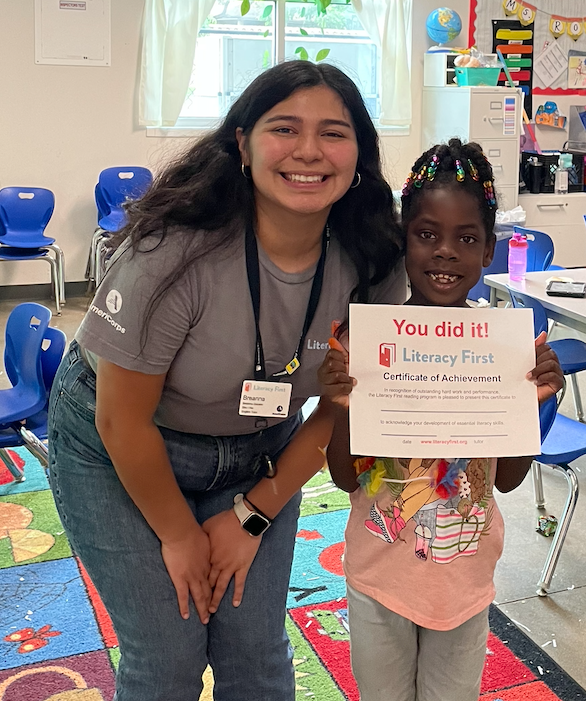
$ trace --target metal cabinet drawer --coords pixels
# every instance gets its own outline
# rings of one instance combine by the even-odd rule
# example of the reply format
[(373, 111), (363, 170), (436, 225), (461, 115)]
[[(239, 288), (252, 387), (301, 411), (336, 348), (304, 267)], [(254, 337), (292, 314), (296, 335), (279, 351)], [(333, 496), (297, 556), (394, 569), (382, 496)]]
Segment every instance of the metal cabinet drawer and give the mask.
[[(519, 97), (510, 92), (501, 94), (493, 92), (473, 92), (471, 96), (470, 117), (470, 140), (477, 140), (485, 138), (500, 139), (509, 137), (515, 140), (519, 137), (520, 122), (519, 107)], [(510, 111), (505, 109), (507, 99), (514, 99), (514, 109)], [(505, 119), (511, 128), (505, 135)]]
[(510, 186), (518, 187), (519, 175), (519, 154), (516, 139), (502, 140), (478, 139), (477, 142), (482, 146), (484, 153), (492, 166), (495, 180), (499, 187)]
[(578, 226), (586, 232), (584, 225), (583, 215), (586, 211), (586, 194), (577, 193), (568, 195), (542, 194), (525, 194), (521, 195), (519, 202), (527, 213), (527, 224), (537, 229), (542, 225), (571, 225)]

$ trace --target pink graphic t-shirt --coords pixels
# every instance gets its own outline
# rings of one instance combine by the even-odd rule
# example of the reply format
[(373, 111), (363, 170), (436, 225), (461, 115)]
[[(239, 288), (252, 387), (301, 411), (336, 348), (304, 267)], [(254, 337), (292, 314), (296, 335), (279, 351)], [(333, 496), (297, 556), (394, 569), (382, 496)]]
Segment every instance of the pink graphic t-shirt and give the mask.
[(478, 614), (492, 602), (495, 592), (493, 578), (495, 566), (502, 552), (504, 535), (503, 521), (493, 496), (497, 459), (430, 459), (360, 458), (355, 463), (361, 487), (351, 494), (351, 511), (347, 525), (344, 567), (348, 583), (357, 590), (371, 597), (389, 609), (423, 627), (438, 630), (451, 630)]

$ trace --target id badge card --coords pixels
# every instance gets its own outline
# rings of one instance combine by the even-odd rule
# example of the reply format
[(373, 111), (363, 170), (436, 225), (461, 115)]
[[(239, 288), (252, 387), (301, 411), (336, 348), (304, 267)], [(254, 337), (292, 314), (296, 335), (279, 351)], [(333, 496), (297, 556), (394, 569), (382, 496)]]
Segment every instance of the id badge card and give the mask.
[(241, 393), (239, 409), (239, 414), (245, 416), (284, 418), (288, 417), (292, 387), (291, 383), (254, 380), (244, 380)]

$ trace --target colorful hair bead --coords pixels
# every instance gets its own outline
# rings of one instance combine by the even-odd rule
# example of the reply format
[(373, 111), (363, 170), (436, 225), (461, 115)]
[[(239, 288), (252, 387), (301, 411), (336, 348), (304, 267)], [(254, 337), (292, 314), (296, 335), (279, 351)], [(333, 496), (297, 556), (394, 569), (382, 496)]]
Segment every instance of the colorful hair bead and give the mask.
[(463, 182), (465, 178), (465, 172), (463, 168), (462, 164), (460, 160), (456, 159), (455, 161), (456, 171), (456, 178), (458, 182)]
[(439, 164), (439, 160), (435, 153), (432, 157), (430, 162), (427, 168), (427, 181), (433, 181)]
[(479, 174), (477, 169), (473, 163), (470, 159), (468, 159), (468, 163), (471, 176), (475, 181), (479, 181)]
[(417, 189), (421, 188), (423, 184), (427, 169), (425, 165), (424, 164), (420, 171), (416, 176), (414, 184)]
[(485, 181), (483, 184), (485, 195), (486, 200), (489, 206), (491, 207), (496, 205), (496, 201), (492, 181)]
[(403, 186), (402, 191), (402, 196), (408, 196), (410, 193), (412, 188), (413, 182), (415, 175), (413, 171), (411, 171), (406, 180)]

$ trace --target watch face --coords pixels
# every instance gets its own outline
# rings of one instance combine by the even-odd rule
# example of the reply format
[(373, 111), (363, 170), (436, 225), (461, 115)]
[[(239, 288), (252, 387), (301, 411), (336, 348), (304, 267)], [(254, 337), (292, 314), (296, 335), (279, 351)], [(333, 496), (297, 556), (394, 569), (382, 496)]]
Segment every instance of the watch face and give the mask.
[(253, 536), (258, 536), (262, 534), (268, 527), (270, 525), (268, 521), (258, 514), (253, 513), (249, 516), (248, 516), (242, 524), (242, 527)]

